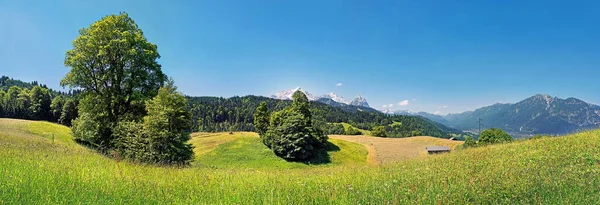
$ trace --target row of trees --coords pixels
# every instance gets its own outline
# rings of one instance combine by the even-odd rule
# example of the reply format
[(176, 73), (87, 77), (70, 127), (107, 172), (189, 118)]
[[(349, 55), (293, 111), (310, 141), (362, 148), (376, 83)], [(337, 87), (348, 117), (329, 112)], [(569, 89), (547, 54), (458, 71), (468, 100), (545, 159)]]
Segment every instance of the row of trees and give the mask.
[[(327, 134), (360, 134), (360, 131), (352, 129), (348, 132), (339, 123), (346, 122), (356, 128), (367, 130), (372, 130), (378, 126), (384, 126), (387, 137), (405, 137), (414, 136), (415, 134), (433, 136), (443, 138), (450, 138), (452, 133), (461, 134), (461, 131), (452, 129), (419, 116), (389, 116), (379, 112), (359, 111), (334, 107), (318, 102), (309, 102), (309, 109), (312, 114), (313, 125), (324, 131)], [(192, 120), (194, 131), (211, 132), (240, 131), (256, 131), (253, 124), (254, 120), (254, 113), (261, 103), (264, 102), (268, 112), (276, 112), (282, 110), (286, 107), (291, 105), (292, 101), (274, 99), (258, 96), (245, 96), (243, 97), (222, 98), (216, 97), (187, 97), (188, 101), (188, 108), (192, 114)]]
[(34, 120), (42, 120), (60, 123), (69, 126), (71, 125), (71, 121), (77, 117), (77, 100), (73, 97), (65, 95), (57, 95), (53, 97), (51, 91), (44, 87), (37, 85), (34, 86), (30, 89), (27, 88), (26, 84), (22, 84), (21, 87), (14, 85), (5, 90), (0, 90), (0, 117)]

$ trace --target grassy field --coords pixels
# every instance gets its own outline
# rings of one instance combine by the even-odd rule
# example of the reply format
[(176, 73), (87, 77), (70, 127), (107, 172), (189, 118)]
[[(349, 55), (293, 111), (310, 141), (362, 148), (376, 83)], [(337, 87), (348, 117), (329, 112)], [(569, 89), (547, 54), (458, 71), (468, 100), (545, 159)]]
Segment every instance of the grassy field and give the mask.
[(397, 162), (420, 157), (429, 157), (426, 148), (428, 146), (447, 146), (454, 150), (464, 142), (460, 141), (454, 141), (446, 139), (425, 136), (421, 136), (402, 138), (386, 138), (367, 136), (363, 135), (359, 136), (335, 135), (331, 135), (330, 138), (343, 140), (360, 143), (367, 147), (370, 151), (368, 159), (371, 164), (385, 164)]
[[(600, 131), (590, 131), (564, 137), (522, 141), (507, 144), (462, 150), (446, 154), (412, 159), (380, 166), (371, 166), (353, 162), (361, 160), (338, 161), (336, 165), (335, 154), (331, 153), (333, 164), (274, 169), (253, 169), (254, 165), (241, 165), (237, 168), (210, 157), (211, 153), (227, 153), (239, 145), (255, 143), (257, 138), (240, 134), (236, 139), (218, 139), (213, 150), (198, 154), (198, 164), (188, 168), (155, 167), (119, 162), (95, 153), (72, 142), (65, 127), (48, 123), (0, 119), (0, 204), (235, 204), (466, 204), (594, 204), (600, 201)], [(44, 135), (55, 132), (55, 143)], [(195, 138), (191, 141), (197, 145), (203, 140)], [(341, 154), (344, 146), (338, 145)]]
[[(197, 158), (195, 165), (208, 167), (234, 169), (282, 169), (309, 168), (315, 166), (297, 162), (288, 162), (274, 155), (272, 151), (262, 144), (261, 140), (256, 133), (239, 133), (237, 132), (232, 135), (225, 133), (194, 133), (191, 142), (196, 147), (195, 151)], [(359, 144), (337, 139), (331, 139), (330, 148), (328, 152), (331, 163), (323, 164), (327, 166), (348, 165), (365, 165), (368, 152), (366, 148)]]
[(344, 128), (346, 130), (350, 127), (356, 128), (358, 130), (363, 134), (361, 135), (371, 135), (371, 132), (368, 130), (360, 129), (355, 127), (350, 124), (346, 123), (342, 122), (344, 123), (334, 123), (337, 124), (341, 124)]

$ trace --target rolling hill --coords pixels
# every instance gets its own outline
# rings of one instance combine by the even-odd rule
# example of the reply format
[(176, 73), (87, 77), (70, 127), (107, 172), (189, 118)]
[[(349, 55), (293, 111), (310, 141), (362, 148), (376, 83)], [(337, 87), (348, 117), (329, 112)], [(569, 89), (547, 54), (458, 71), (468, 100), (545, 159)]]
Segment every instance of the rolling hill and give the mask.
[[(358, 164), (344, 164), (333, 166), (307, 166), (299, 168), (262, 169), (250, 168), (246, 165), (234, 166), (246, 160), (240, 156), (225, 155), (223, 151), (241, 149), (251, 144), (243, 140), (226, 142), (204, 155), (216, 154), (210, 161), (213, 165), (203, 166), (201, 158), (191, 167), (180, 168), (140, 165), (112, 159), (73, 143), (66, 127), (49, 123), (7, 119), (0, 119), (0, 203), (5, 204), (161, 204), (166, 203), (189, 204), (405, 204), (413, 203), (440, 204), (593, 204), (600, 200), (600, 130), (589, 131), (558, 138), (545, 138), (455, 151), (451, 153), (426, 157), (377, 166)], [(48, 133), (60, 135), (53, 145)], [(234, 157), (231, 165), (222, 165), (229, 157)]]

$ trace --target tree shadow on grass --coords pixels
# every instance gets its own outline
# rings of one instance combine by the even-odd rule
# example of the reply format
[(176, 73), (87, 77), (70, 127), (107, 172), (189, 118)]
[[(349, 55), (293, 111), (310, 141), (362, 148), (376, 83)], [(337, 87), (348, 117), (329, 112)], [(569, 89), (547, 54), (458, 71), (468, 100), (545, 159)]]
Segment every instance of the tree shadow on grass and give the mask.
[(318, 165), (327, 164), (331, 163), (331, 159), (329, 153), (327, 152), (335, 152), (340, 151), (340, 148), (336, 145), (328, 141), (326, 145), (326, 147), (315, 150), (315, 155), (312, 159), (305, 161), (299, 161), (302, 163), (312, 165)]

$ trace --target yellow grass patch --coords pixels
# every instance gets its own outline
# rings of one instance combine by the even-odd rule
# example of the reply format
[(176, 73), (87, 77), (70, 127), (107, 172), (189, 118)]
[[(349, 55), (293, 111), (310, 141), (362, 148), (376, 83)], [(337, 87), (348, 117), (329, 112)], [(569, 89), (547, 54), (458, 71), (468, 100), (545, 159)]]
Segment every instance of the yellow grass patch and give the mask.
[(216, 149), (219, 145), (230, 142), (241, 137), (247, 137), (249, 136), (254, 137), (258, 137), (258, 134), (253, 132), (235, 132), (231, 135), (225, 132), (219, 133), (210, 133), (198, 132), (191, 134), (191, 138), (188, 142), (194, 145), (194, 152), (197, 158), (198, 157), (202, 156)]
[(414, 158), (427, 156), (428, 154), (425, 148), (428, 146), (447, 146), (451, 148), (451, 150), (455, 150), (457, 146), (464, 143), (461, 141), (454, 141), (446, 139), (437, 138), (426, 136), (422, 136), (403, 138), (385, 138), (366, 136), (362, 135), (358, 136), (336, 135), (331, 135), (328, 137), (335, 139), (340, 139), (359, 143), (365, 145), (369, 151), (368, 160), (370, 164), (385, 164)]

